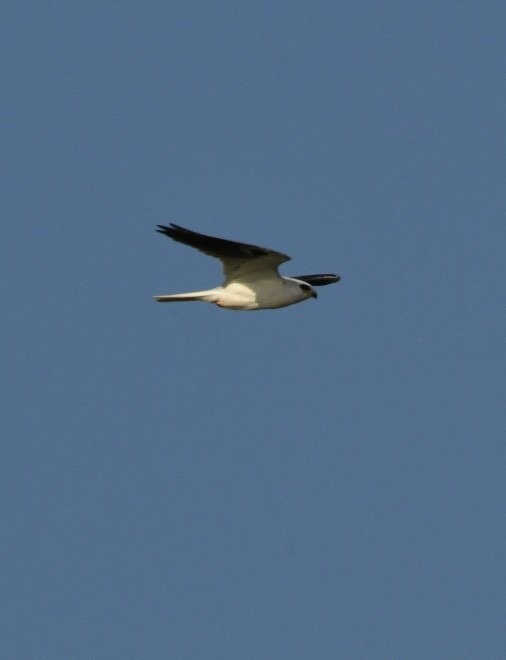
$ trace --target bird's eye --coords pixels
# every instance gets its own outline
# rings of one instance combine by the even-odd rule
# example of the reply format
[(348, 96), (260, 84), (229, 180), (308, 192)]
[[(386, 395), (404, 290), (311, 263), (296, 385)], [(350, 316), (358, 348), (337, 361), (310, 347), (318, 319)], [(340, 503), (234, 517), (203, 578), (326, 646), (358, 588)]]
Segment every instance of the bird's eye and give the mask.
[(300, 284), (300, 289), (306, 292), (312, 291), (310, 285), (306, 284)]

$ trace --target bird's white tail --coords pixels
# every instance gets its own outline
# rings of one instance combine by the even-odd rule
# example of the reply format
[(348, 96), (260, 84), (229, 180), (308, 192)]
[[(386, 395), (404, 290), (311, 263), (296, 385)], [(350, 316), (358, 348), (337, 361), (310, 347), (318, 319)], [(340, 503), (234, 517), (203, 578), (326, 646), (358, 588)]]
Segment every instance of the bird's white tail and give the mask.
[(167, 295), (154, 296), (154, 299), (159, 302), (173, 302), (196, 301), (217, 302), (218, 297), (216, 288), (211, 290)]

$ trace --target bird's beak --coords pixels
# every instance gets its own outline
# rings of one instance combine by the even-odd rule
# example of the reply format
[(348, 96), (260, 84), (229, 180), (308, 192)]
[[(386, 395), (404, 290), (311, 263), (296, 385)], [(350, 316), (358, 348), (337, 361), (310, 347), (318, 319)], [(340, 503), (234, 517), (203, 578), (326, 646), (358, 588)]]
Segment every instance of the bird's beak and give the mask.
[(318, 296), (316, 291), (314, 289), (312, 292), (312, 297), (316, 299)]

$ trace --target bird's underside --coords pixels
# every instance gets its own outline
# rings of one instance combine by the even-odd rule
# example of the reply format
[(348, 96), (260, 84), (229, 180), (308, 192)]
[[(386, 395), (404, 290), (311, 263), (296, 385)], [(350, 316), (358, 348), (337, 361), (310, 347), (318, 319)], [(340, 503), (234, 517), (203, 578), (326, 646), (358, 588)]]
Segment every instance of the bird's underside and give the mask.
[(332, 274), (305, 275), (294, 277), (282, 277), (278, 271), (278, 266), (291, 258), (287, 255), (262, 247), (209, 236), (192, 231), (171, 223), (169, 226), (158, 225), (158, 231), (178, 242), (191, 246), (208, 255), (221, 260), (225, 277), (223, 284), (215, 288), (201, 291), (155, 296), (158, 302), (202, 301), (214, 303), (223, 308), (238, 310), (273, 309), (287, 306), (318, 296), (313, 287), (326, 285), (340, 280), (339, 276)]

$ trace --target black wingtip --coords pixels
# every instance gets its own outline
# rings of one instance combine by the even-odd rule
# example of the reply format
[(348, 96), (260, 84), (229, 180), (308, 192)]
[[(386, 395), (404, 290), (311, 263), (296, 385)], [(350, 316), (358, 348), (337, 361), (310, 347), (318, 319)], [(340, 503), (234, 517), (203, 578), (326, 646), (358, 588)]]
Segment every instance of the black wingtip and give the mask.
[(162, 225), (157, 225), (156, 231), (171, 238), (173, 238), (184, 230), (180, 227), (170, 222), (170, 226)]
[(306, 282), (312, 286), (322, 286), (331, 284), (339, 282), (342, 278), (340, 276), (332, 273), (323, 274), (303, 275), (293, 276), (293, 278)]
[(155, 230), (158, 232), (164, 234), (170, 237), (174, 237), (175, 234), (184, 233), (194, 233), (189, 230), (171, 222), (169, 226), (161, 225), (157, 225), (158, 229)]

